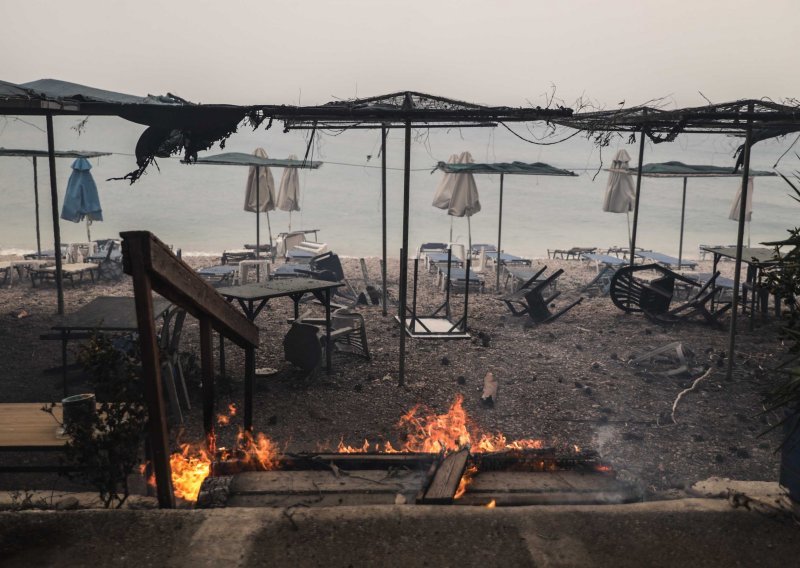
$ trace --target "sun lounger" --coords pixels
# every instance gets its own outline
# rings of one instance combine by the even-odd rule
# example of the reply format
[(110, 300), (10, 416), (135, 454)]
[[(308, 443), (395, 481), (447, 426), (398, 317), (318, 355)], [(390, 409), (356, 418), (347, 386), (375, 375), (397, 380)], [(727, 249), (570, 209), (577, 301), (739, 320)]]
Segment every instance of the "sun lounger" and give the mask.
[(285, 263), (274, 268), (271, 273), (271, 277), (276, 279), (285, 278), (292, 278), (303, 277), (304, 275), (296, 271), (299, 270), (308, 270), (310, 264), (304, 263), (292, 262), (294, 263)]
[(584, 253), (580, 256), (585, 259), (594, 262), (599, 272), (601, 265), (613, 267), (619, 267), (629, 263), (626, 260), (606, 254), (596, 253)]
[(674, 257), (661, 253), (650, 251), (640, 251), (635, 253), (635, 256), (644, 260), (657, 263), (671, 269), (679, 269), (682, 267), (686, 267), (693, 269), (697, 267), (697, 263), (693, 261), (685, 259), (680, 260)]
[(499, 264), (502, 266), (521, 266), (523, 265), (532, 266), (532, 259), (526, 258), (503, 252), (499, 253), (496, 251), (486, 251), (486, 257), (497, 265), (499, 255)]
[(496, 246), (491, 244), (473, 244), (471, 250), (471, 257), (477, 257), (480, 253), (482, 249), (487, 253), (496, 252), (497, 250)]
[(226, 264), (202, 268), (197, 270), (197, 274), (199, 275), (215, 287), (231, 285), (237, 277), (238, 269), (238, 265), (232, 264)]
[[(450, 267), (449, 276), (448, 281), (448, 272), (446, 264), (438, 268), (438, 281), (441, 288), (444, 291), (449, 284), (452, 291), (464, 291), (467, 285), (466, 278), (466, 268)], [(476, 289), (480, 292), (484, 292), (485, 283), (482, 274), (470, 271), (469, 283), (470, 289)]]
[(452, 267), (456, 267), (459, 268), (464, 266), (464, 262), (459, 258), (446, 252), (440, 252), (434, 251), (424, 253), (425, 262), (430, 272), (435, 272), (442, 267), (446, 267), (449, 259)]
[(223, 252), (221, 261), (223, 265), (232, 264), (238, 264), (240, 261), (245, 260), (255, 259), (255, 251), (251, 250), (227, 250)]
[[(95, 281), (95, 275), (100, 265), (93, 263), (66, 263), (62, 265), (62, 278), (69, 281), (74, 286), (76, 277), (79, 277), (79, 281), (83, 281), (85, 275), (88, 274), (93, 282)], [(37, 279), (41, 282), (48, 280), (55, 281), (56, 275), (56, 266), (42, 267), (29, 270), (33, 288), (37, 286)]]
[(573, 247), (569, 249), (562, 249), (548, 250), (548, 257), (555, 259), (557, 258), (564, 259), (571, 259), (578, 260), (584, 253), (593, 253), (598, 249), (595, 247)]

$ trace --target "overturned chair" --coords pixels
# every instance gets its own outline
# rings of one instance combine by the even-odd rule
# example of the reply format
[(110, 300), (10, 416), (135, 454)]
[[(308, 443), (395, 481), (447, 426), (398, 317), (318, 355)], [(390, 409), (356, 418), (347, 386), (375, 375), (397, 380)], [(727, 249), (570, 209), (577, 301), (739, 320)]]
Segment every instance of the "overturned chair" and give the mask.
[[(721, 327), (720, 316), (732, 307), (730, 303), (715, 301), (718, 290), (714, 285), (720, 273), (716, 273), (702, 285), (696, 281), (675, 272), (659, 264), (647, 264), (622, 267), (616, 271), (611, 280), (610, 295), (613, 303), (622, 310), (629, 313), (641, 312), (654, 321), (661, 323), (672, 323), (689, 320), (698, 316), (704, 321), (716, 327)], [(672, 307), (677, 282), (696, 292), (690, 294), (688, 300), (676, 307)], [(655, 273), (657, 278), (646, 280), (636, 274), (648, 272)]]
[[(535, 323), (550, 323), (583, 301), (583, 296), (554, 311), (550, 310), (550, 305), (562, 292), (554, 291), (556, 280), (565, 272), (561, 268), (548, 277), (540, 279), (546, 270), (546, 266), (537, 272), (514, 293), (501, 296), (497, 299), (505, 303), (514, 316), (528, 315)], [(544, 295), (548, 288), (552, 294), (546, 299)]]
[[(286, 360), (305, 371), (311, 371), (317, 368), (325, 358), (326, 341), (325, 326), (325, 319), (311, 318), (301, 315), (292, 325), (284, 340), (284, 352)], [(368, 346), (364, 318), (360, 313), (343, 308), (335, 311), (331, 316), (331, 348), (335, 351), (352, 353), (371, 360)]]

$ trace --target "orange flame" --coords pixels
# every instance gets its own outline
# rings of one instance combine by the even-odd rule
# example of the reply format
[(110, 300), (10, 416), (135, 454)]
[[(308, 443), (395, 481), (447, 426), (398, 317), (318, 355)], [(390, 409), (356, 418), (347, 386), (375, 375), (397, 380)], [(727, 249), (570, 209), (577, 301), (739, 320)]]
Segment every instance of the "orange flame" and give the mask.
[[(397, 425), (398, 429), (404, 433), (405, 440), (399, 451), (430, 453), (449, 453), (469, 446), (472, 453), (477, 453), (516, 449), (540, 449), (544, 447), (543, 441), (535, 439), (509, 440), (501, 433), (494, 434), (482, 432), (470, 420), (463, 406), (463, 396), (459, 394), (446, 413), (438, 414), (419, 404), (402, 416)], [(367, 439), (361, 446), (350, 446), (341, 441), (336, 450), (343, 453), (364, 453), (370, 450), (391, 453), (399, 452), (389, 443), (371, 445)]]
[(228, 414), (219, 414), (217, 417), (217, 421), (218, 425), (225, 426), (229, 425), (231, 421), (231, 418), (235, 416), (237, 411), (235, 404), (231, 403), (228, 407)]
[(197, 444), (182, 444), (180, 452), (173, 453), (170, 458), (170, 463), (172, 474), (173, 491), (176, 497), (189, 501), (196, 501), (203, 481), (209, 475), (211, 460), (209, 454), (205, 448)]
[(468, 486), (471, 482), (474, 477), (478, 472), (478, 468), (472, 463), (465, 471), (460, 480), (459, 485), (454, 496), (454, 499), (460, 499), (466, 492)]
[(487, 503), (485, 507), (489, 509), (493, 509), (496, 508), (496, 500), (492, 499), (489, 503)]

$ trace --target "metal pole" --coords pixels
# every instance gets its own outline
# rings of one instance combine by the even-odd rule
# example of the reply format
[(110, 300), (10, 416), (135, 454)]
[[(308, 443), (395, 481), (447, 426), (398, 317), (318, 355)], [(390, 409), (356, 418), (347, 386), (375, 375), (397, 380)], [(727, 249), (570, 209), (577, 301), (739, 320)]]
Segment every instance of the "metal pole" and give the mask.
[(636, 245), (639, 206), (640, 200), (641, 180), (642, 176), (643, 154), (645, 137), (644, 128), (640, 132), (640, 142), (637, 172), (636, 188), (634, 210), (633, 228), (632, 230), (630, 247), (630, 265), (633, 266), (635, 258), (634, 256)]
[(410, 189), (410, 166), (411, 124), (410, 120), (406, 120), (405, 125), (404, 172), (403, 213), (402, 245), (400, 263), (400, 287), (399, 294), (401, 331), (400, 332), (399, 377), (398, 386), (403, 386), (405, 382), (405, 349), (406, 337), (405, 326), (407, 294), (407, 268)]
[(56, 268), (57, 306), (59, 315), (64, 315), (64, 305), (61, 248), (61, 241), (59, 220), (57, 182), (56, 175), (53, 124), (52, 113), (46, 114), (47, 139), (48, 143), (48, 158), (50, 174), (51, 199), (54, 239), (54, 252)]
[(733, 297), (732, 301), (727, 368), (726, 373), (726, 379), (731, 379), (735, 358), (735, 342), (737, 318), (737, 310), (740, 286), (740, 276), (745, 223), (751, 148), (752, 134), (752, 121), (753, 105), (749, 104), (748, 109), (749, 116), (747, 127), (744, 151), (744, 162), (742, 178), (742, 184), (737, 237), (737, 250), (734, 274)]
[(682, 265), (682, 258), (683, 242), (684, 232), (685, 210), (686, 199), (687, 177), (683, 177), (683, 182), (682, 204), (681, 217), (680, 231), (679, 250), (679, 270)]
[(381, 193), (382, 213), (382, 257), (383, 261), (381, 269), (382, 283), (382, 314), (385, 318), (387, 314), (387, 210), (386, 206), (387, 194), (386, 173), (387, 169), (386, 160), (386, 143), (388, 131), (386, 127), (382, 125), (381, 132), (381, 163), (382, 167), (381, 176), (381, 184), (382, 189)]
[(256, 166), (256, 177), (257, 195), (256, 218), (256, 250), (255, 255), (257, 260), (259, 258), (260, 238), (260, 179), (259, 181), (260, 174), (260, 170), (259, 166)]
[(37, 156), (33, 156), (33, 161), (34, 184), (35, 206), (36, 228), (37, 253), (40, 257), (41, 253), (40, 224), (39, 208), (38, 177)]
[(501, 265), (500, 261), (501, 249), (502, 220), (503, 204), (504, 174), (501, 172), (500, 179), (499, 206), (497, 255), (495, 265), (496, 275), (496, 290), (499, 294), (500, 276), (500, 269)]

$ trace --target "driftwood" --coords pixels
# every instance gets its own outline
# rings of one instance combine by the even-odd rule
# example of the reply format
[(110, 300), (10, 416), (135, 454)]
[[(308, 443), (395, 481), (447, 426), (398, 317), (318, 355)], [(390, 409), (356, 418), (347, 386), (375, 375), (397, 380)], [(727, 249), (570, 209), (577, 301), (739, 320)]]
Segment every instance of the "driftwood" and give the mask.
[(494, 377), (492, 372), (489, 372), (485, 375), (483, 391), (481, 398), (481, 402), (486, 406), (493, 406), (496, 401), (498, 386), (498, 382)]
[(692, 384), (689, 388), (685, 389), (679, 393), (674, 402), (672, 406), (671, 418), (674, 424), (676, 423), (675, 416), (677, 408), (678, 403), (683, 396), (689, 392), (695, 389), (700, 382), (705, 379), (711, 374), (713, 369), (709, 367), (704, 374), (694, 380)]

